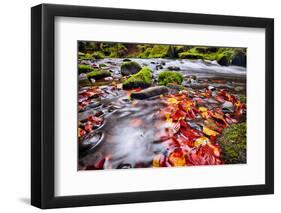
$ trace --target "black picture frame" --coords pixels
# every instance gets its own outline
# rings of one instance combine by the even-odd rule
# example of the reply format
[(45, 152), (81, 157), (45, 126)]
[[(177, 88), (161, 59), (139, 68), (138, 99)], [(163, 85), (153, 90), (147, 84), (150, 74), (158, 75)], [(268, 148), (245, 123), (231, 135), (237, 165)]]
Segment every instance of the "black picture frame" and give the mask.
[[(121, 9), (95, 7), (42, 4), (31, 8), (31, 98), (31, 173), (31, 204), (43, 209), (50, 208), (69, 207), (113, 204), (147, 202), (176, 200), (206, 198), (215, 198), (219, 197), (270, 194), (274, 193), (274, 20), (269, 18), (262, 18), (200, 14), (156, 11)], [(63, 196), (57, 198), (54, 194), (55, 185), (54, 156), (55, 110), (54, 59), (55, 61), (54, 32), (54, 21), (57, 16), (69, 17), (92, 18), (119, 20), (125, 20), (190, 24), (245, 27), (254, 28), (261, 28), (265, 29), (266, 39), (265, 57), (266, 65), (265, 63), (266, 106), (266, 110), (265, 162), (265, 184), (259, 185), (236, 186), (208, 188), (137, 192), (123, 193)]]

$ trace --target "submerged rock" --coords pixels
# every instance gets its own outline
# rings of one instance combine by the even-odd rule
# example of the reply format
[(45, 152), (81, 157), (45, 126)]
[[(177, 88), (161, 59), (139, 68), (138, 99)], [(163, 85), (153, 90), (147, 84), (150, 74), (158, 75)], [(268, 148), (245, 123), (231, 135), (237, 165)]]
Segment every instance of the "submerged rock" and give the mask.
[(163, 94), (167, 94), (169, 91), (169, 89), (165, 86), (154, 86), (156, 87), (151, 87), (143, 90), (139, 92), (133, 92), (131, 93), (131, 97), (135, 99), (145, 99), (156, 96)]
[(233, 112), (234, 110), (234, 106), (231, 102), (227, 101), (226, 101), (222, 104), (221, 108), (222, 106), (222, 110), (224, 113)]
[(169, 70), (178, 71), (180, 70), (180, 67), (176, 66), (169, 66), (168, 68)]
[(104, 134), (100, 132), (94, 133), (96, 132), (93, 132), (87, 135), (81, 140), (79, 142), (79, 150), (82, 151), (88, 150), (93, 148), (100, 144), (100, 143), (102, 140), (104, 136)]

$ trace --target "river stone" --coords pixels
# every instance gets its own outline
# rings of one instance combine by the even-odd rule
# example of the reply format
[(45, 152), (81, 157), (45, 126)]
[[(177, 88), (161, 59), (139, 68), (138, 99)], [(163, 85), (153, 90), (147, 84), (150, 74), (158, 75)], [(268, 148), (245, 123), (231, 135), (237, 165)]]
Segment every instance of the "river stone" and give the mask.
[(138, 99), (145, 99), (156, 96), (163, 94), (167, 94), (169, 91), (169, 89), (165, 86), (154, 86), (156, 87), (151, 87), (138, 92), (132, 92), (131, 94), (131, 98)]
[(180, 67), (174, 66), (169, 66), (168, 68), (169, 70), (178, 71), (180, 70)]
[(124, 62), (121, 66), (121, 74), (124, 76), (132, 75), (140, 71), (142, 67), (137, 63), (133, 61), (128, 61), (130, 62)]
[(227, 101), (223, 103), (222, 106), (222, 111), (226, 113), (229, 112), (233, 112), (234, 110), (234, 106), (231, 102)]

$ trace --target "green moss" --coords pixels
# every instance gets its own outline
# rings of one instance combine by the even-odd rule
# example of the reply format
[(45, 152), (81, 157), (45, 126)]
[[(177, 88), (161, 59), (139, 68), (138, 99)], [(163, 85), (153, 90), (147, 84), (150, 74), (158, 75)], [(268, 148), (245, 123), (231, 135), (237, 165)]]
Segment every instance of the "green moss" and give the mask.
[(185, 52), (179, 53), (179, 57), (182, 59), (203, 59), (203, 58), (202, 54), (198, 53), (191, 53), (187, 51), (188, 52)]
[(231, 64), (233, 58), (235, 54), (235, 49), (233, 48), (226, 48), (200, 47), (194, 47), (184, 52), (179, 53), (179, 58), (186, 59), (195, 59), (212, 60), (210, 61), (216, 60), (219, 64), (223, 65), (227, 65)]
[(100, 68), (108, 66), (105, 64), (99, 64), (99, 66)]
[(85, 54), (78, 54), (78, 58), (81, 60), (92, 60), (93, 58), (91, 54), (87, 53)]
[(180, 73), (171, 71), (166, 70), (168, 71), (164, 71), (159, 74), (157, 81), (159, 85), (167, 85), (173, 83), (177, 83), (175, 84), (181, 85), (182, 81), (183, 81), (183, 77)]
[(247, 99), (246, 95), (242, 94), (240, 94), (239, 97), (240, 102), (245, 103), (246, 103)]
[(124, 81), (123, 85), (123, 89), (127, 89), (142, 88), (146, 88), (150, 86), (151, 86), (152, 82), (152, 71), (147, 67), (143, 67), (139, 72), (131, 76), (131, 77)]
[(151, 53), (152, 49), (153, 48), (149, 47), (147, 48), (136, 57), (143, 58), (149, 58), (149, 57)]
[(126, 47), (122, 44), (121, 43), (117, 43), (115, 44), (109, 49), (110, 53), (109, 57), (112, 58), (118, 58), (126, 56), (126, 55), (128, 51)]
[(85, 73), (89, 72), (93, 70), (93, 68), (87, 65), (81, 64), (78, 65), (78, 70), (79, 74), (84, 73)]
[(149, 58), (163, 58), (167, 56), (168, 54), (169, 49), (169, 45), (154, 45), (152, 49), (151, 50), (150, 55), (149, 53)]
[(87, 78), (89, 79), (93, 79), (98, 80), (103, 79), (103, 78), (111, 76), (111, 73), (109, 71), (105, 70), (98, 70), (94, 69), (93, 71), (87, 74)]
[(245, 121), (244, 123), (236, 124), (231, 125), (231, 126), (223, 131), (222, 135), (218, 140), (219, 145), (222, 149), (222, 156), (226, 164), (231, 164), (246, 163), (246, 131), (247, 127)]
[(105, 57), (104, 53), (100, 51), (95, 51), (92, 55), (93, 58), (96, 59), (104, 59)]

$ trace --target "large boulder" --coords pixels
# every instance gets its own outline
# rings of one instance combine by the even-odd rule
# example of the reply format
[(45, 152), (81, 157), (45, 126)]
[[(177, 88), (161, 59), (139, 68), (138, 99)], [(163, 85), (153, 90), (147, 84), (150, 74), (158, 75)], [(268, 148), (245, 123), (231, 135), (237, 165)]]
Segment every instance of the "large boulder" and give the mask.
[(165, 86), (154, 86), (156, 87), (151, 87), (138, 92), (132, 92), (131, 94), (131, 98), (138, 99), (145, 99), (156, 96), (163, 94), (167, 94), (169, 91), (169, 89)]
[(124, 62), (121, 66), (121, 74), (125, 76), (131, 75), (136, 73), (140, 71), (142, 67), (136, 62), (132, 61), (126, 61), (128, 62)]
[(123, 82), (123, 89), (128, 90), (132, 89), (141, 88), (143, 89), (148, 87), (151, 86), (152, 82), (152, 71), (147, 67), (143, 67), (138, 73), (134, 74), (129, 78)]

